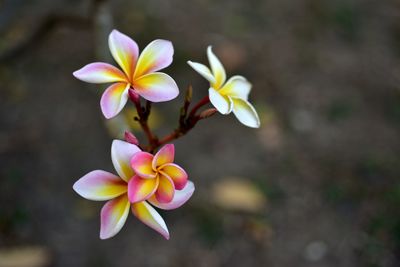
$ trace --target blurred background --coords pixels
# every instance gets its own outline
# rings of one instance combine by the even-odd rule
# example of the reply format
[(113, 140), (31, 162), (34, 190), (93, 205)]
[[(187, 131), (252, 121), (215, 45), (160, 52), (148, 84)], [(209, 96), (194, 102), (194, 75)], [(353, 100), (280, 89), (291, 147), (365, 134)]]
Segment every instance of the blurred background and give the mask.
[[(374, 1), (368, 0), (284, 0), (222, 1), (200, 0), (189, 1), (123, 0), (112, 1), (44, 0), (38, 1), (2, 0), (0, 7), (0, 267), (161, 266), (267, 266), (275, 267), (332, 266), (362, 266), (391, 267), (400, 265), (400, 4), (397, 0)], [(89, 170), (102, 169), (114, 172), (110, 157), (110, 142), (131, 127), (140, 138), (139, 129), (132, 120), (134, 113), (131, 104), (121, 116), (106, 122), (100, 111), (99, 100), (104, 87), (84, 83), (72, 77), (72, 72), (93, 61), (112, 62), (107, 45), (107, 35), (115, 28), (132, 37), (142, 48), (156, 37), (171, 40), (175, 48), (174, 63), (164, 71), (174, 77), (182, 93), (175, 101), (155, 105), (150, 120), (157, 134), (164, 135), (176, 127), (178, 113), (186, 88), (192, 83), (196, 100), (207, 94), (208, 83), (185, 63), (190, 60), (206, 63), (206, 46), (211, 45), (226, 67), (228, 75), (241, 74), (253, 83), (251, 99), (260, 115), (263, 126), (256, 130), (244, 127), (232, 116), (217, 115), (200, 123), (186, 136), (176, 141), (176, 162), (185, 168), (196, 185), (195, 195), (183, 208), (169, 212), (161, 212), (170, 230), (171, 238), (168, 242), (130, 215), (124, 228), (116, 237), (105, 241), (99, 240), (99, 213), (103, 203), (85, 200), (72, 191), (72, 184)]]

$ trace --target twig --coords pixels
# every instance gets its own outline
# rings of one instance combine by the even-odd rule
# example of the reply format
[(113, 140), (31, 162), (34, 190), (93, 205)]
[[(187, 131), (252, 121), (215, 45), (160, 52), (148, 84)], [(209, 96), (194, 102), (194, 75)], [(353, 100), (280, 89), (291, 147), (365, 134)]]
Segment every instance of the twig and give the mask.
[(215, 114), (215, 111), (210, 112), (210, 111), (206, 112), (203, 117), (202, 114), (198, 115), (196, 114), (199, 109), (205, 105), (209, 103), (209, 97), (207, 96), (202, 99), (193, 107), (188, 116), (186, 116), (188, 108), (190, 104), (191, 98), (191, 87), (189, 87), (185, 100), (184, 106), (182, 107), (179, 122), (179, 127), (169, 134), (158, 140), (149, 147), (149, 151), (153, 151), (160, 146), (164, 145), (183, 136), (188, 132), (201, 120), (210, 117)]
[(133, 90), (135, 89), (129, 89), (129, 97), (130, 99), (134, 104), (136, 108), (138, 117), (134, 117), (135, 121), (138, 121), (140, 125), (148, 140), (148, 145), (146, 149), (147, 151), (151, 152), (156, 148), (158, 143), (158, 139), (156, 135), (152, 133), (152, 132), (148, 124), (148, 119), (150, 114), (151, 108), (151, 102), (149, 101), (146, 102), (146, 106), (144, 109), (141, 104), (139, 95)]

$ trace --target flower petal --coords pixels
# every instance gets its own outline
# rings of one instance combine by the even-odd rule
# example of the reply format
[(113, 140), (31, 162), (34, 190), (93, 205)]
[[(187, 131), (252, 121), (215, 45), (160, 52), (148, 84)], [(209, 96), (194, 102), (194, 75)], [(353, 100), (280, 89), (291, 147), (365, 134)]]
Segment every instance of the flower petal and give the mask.
[(156, 168), (163, 165), (167, 163), (171, 163), (174, 161), (175, 149), (173, 144), (166, 144), (156, 153), (152, 162), (153, 171), (154, 170), (158, 169)]
[(130, 205), (128, 198), (126, 194), (109, 201), (104, 205), (101, 211), (101, 221), (100, 238), (105, 239), (110, 238), (116, 235), (122, 228), (126, 220), (129, 213), (129, 209)]
[(148, 200), (151, 204), (158, 208), (166, 210), (169, 210), (178, 208), (181, 206), (190, 199), (195, 189), (193, 182), (189, 181), (188, 182), (185, 187), (181, 190), (176, 190), (175, 193), (174, 197), (171, 202), (167, 203), (160, 203), (156, 198), (154, 195)]
[(176, 189), (179, 190), (183, 189), (185, 187), (188, 180), (188, 176), (184, 169), (177, 165), (172, 163), (170, 163), (163, 165), (162, 168), (161, 167), (160, 172), (164, 173), (173, 180)]
[(232, 103), (230, 98), (226, 96), (221, 95), (220, 93), (213, 88), (209, 88), (209, 97), (210, 101), (217, 110), (222, 114), (228, 114), (231, 112), (232, 108)]
[(117, 115), (122, 109), (125, 105), (128, 99), (128, 94), (129, 84), (123, 83), (115, 83), (108, 87), (102, 95), (100, 103), (103, 114), (107, 119), (109, 119)]
[(138, 175), (142, 177), (143, 178), (155, 178), (156, 174), (152, 167), (153, 155), (147, 152), (139, 152), (135, 154), (132, 157), (130, 162), (133, 169), (136, 173)]
[(114, 29), (109, 36), (108, 42), (110, 50), (112, 55), (115, 60), (124, 71), (128, 78), (128, 80), (132, 78), (135, 67), (137, 60), (139, 51), (138, 46), (131, 38), (124, 34)]
[(208, 67), (200, 63), (189, 61), (186, 62), (197, 72), (206, 79), (212, 84), (215, 84), (215, 79), (213, 75)]
[(176, 98), (179, 93), (178, 87), (174, 80), (168, 75), (164, 73), (158, 72), (147, 74), (135, 80), (133, 86), (136, 90), (138, 94), (147, 100), (154, 102), (159, 102), (168, 101)]
[(159, 39), (153, 41), (146, 46), (139, 57), (134, 75), (135, 78), (139, 78), (143, 75), (157, 71), (162, 69), (168, 66), (172, 63), (174, 51), (173, 46), (171, 42), (166, 40)]
[(73, 189), (81, 196), (87, 199), (92, 200), (98, 201), (107, 200), (114, 198), (126, 192), (127, 190), (127, 184), (121, 179), (117, 176), (111, 173), (105, 171), (99, 170), (94, 171), (90, 172), (81, 178), (73, 185)]
[(130, 161), (133, 155), (141, 151), (137, 146), (124, 141), (118, 140), (113, 140), (111, 148), (111, 158), (115, 169), (121, 178), (127, 182), (135, 174), (130, 164)]
[(257, 113), (253, 106), (247, 101), (239, 98), (232, 98), (233, 104), (233, 112), (239, 121), (243, 124), (249, 127), (255, 128), (259, 128), (260, 124), (260, 121)]
[(146, 225), (160, 233), (162, 235), (168, 240), (169, 238), (169, 234), (168, 229), (165, 223), (165, 222), (158, 212), (149, 204), (145, 201), (141, 202), (132, 204), (132, 211), (135, 216)]
[(252, 86), (244, 77), (240, 76), (232, 76), (227, 82), (218, 92), (223, 95), (240, 98), (246, 100), (247, 100)]
[(128, 186), (128, 193), (129, 201), (132, 203), (140, 202), (149, 198), (156, 191), (159, 184), (159, 180), (158, 178), (148, 179), (141, 178), (140, 176), (136, 175), (129, 181)]
[(112, 82), (127, 81), (126, 76), (120, 70), (113, 66), (109, 64), (100, 62), (88, 64), (87, 65), (76, 71), (72, 74), (78, 79), (90, 83), (107, 83)]
[(166, 175), (162, 174), (159, 174), (159, 184), (156, 192), (155, 193), (156, 199), (161, 203), (168, 203), (172, 200), (174, 196), (175, 190), (174, 184), (171, 178)]
[(214, 88), (218, 90), (224, 83), (226, 79), (226, 73), (224, 68), (220, 61), (213, 52), (211, 46), (209, 46), (207, 50), (208, 59), (210, 64), (213, 75), (215, 78), (215, 82), (213, 85)]

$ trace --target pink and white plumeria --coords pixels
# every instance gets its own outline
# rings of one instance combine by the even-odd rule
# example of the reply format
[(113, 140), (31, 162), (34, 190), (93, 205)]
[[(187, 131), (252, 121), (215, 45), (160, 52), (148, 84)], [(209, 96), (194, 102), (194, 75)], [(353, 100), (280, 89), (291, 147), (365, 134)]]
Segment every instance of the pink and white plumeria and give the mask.
[(197, 72), (210, 82), (209, 95), (210, 101), (221, 114), (228, 114), (233, 111), (238, 120), (243, 124), (249, 127), (256, 128), (260, 127), (260, 121), (257, 113), (253, 106), (248, 101), (248, 96), (251, 90), (252, 85), (242, 76), (237, 75), (232, 77), (226, 82), (226, 73), (224, 68), (220, 61), (213, 52), (210, 45), (207, 50), (208, 59), (211, 67), (211, 70), (206, 66), (200, 63), (188, 61), (188, 64)]
[[(100, 239), (106, 239), (112, 237), (118, 233), (125, 223), (129, 213), (129, 208), (131, 208), (134, 215), (141, 221), (161, 234), (167, 239), (169, 239), (169, 234), (168, 229), (164, 221), (157, 211), (149, 204), (149, 202), (158, 208), (168, 210), (177, 208), (184, 204), (192, 195), (195, 188), (192, 182), (187, 180), (187, 175), (180, 167), (177, 173), (175, 167), (170, 168), (166, 166), (175, 166), (169, 162), (173, 153), (174, 149), (173, 145), (167, 145), (165, 149), (160, 151), (154, 158), (158, 158), (158, 162), (163, 164), (162, 172), (176, 179), (176, 188), (172, 197), (168, 190), (166, 197), (164, 195), (166, 187), (160, 186), (160, 191), (154, 195), (149, 195), (140, 201), (129, 201), (132, 197), (132, 192), (136, 192), (136, 181), (138, 176), (131, 167), (131, 161), (142, 158), (143, 152), (135, 145), (119, 140), (114, 140), (111, 149), (111, 156), (114, 167), (118, 174), (118, 176), (102, 170), (97, 170), (90, 172), (81, 178), (73, 185), (73, 189), (80, 195), (85, 198), (90, 200), (101, 201), (108, 200), (101, 210), (101, 220)], [(147, 175), (145, 179), (154, 179)], [(172, 179), (166, 178), (168, 182)], [(161, 178), (159, 178), (161, 186)]]
[(136, 174), (129, 182), (128, 187), (128, 196), (131, 202), (135, 203), (147, 200), (155, 206), (166, 204), (171, 202), (175, 195), (176, 190), (181, 190), (186, 187), (188, 177), (185, 171), (179, 166), (173, 163), (174, 161), (174, 144), (167, 144), (158, 151), (155, 156), (146, 152), (139, 152), (134, 155), (131, 160), (131, 165)]
[(174, 80), (168, 75), (158, 71), (168, 66), (172, 63), (174, 50), (171, 42), (159, 39), (151, 42), (142, 52), (139, 57), (139, 50), (138, 46), (134, 40), (114, 29), (110, 34), (108, 41), (111, 54), (123, 71), (107, 63), (98, 62), (89, 64), (78, 70), (73, 73), (75, 77), (83, 81), (91, 83), (114, 83), (105, 90), (100, 101), (102, 112), (107, 119), (111, 118), (117, 115), (125, 105), (128, 99), (128, 91), (131, 87), (143, 98), (152, 102), (161, 102), (174, 99), (179, 94), (179, 90)]

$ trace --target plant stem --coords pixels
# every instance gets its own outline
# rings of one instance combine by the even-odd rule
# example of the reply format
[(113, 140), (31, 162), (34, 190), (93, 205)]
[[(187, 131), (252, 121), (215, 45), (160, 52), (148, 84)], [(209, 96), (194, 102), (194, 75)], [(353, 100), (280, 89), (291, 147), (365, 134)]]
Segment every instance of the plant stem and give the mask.
[[(130, 99), (135, 105), (137, 111), (138, 117), (135, 117), (135, 120), (139, 122), (140, 125), (148, 140), (148, 146), (144, 147), (144, 150), (148, 152), (154, 152), (157, 148), (174, 140), (179, 138), (184, 135), (194, 127), (198, 122), (204, 118), (196, 114), (199, 109), (210, 102), (208, 95), (203, 98), (193, 107), (189, 113), (189, 115), (185, 115), (184, 118), (180, 118), (179, 123), (179, 127), (169, 134), (160, 139), (152, 132), (148, 124), (148, 118), (150, 114), (151, 110), (151, 102), (147, 100), (145, 108), (141, 105), (139, 96), (134, 96), (133, 92), (131, 92)], [(187, 111), (189, 103), (185, 103)]]
[(189, 114), (189, 117), (187, 118), (193, 117), (199, 108), (200, 108), (206, 104), (210, 102), (209, 97), (208, 95), (203, 98), (194, 106)]
[(179, 127), (176, 129), (171, 133), (165, 136), (159, 140), (158, 141), (157, 147), (165, 144), (179, 138), (184, 135), (189, 131), (196, 125), (199, 120), (204, 119), (197, 115), (196, 116), (196, 112), (203, 106), (209, 103), (209, 98), (210, 97), (206, 96), (202, 99), (193, 107), (188, 116), (185, 120), (181, 121), (180, 122)]
[(147, 138), (149, 143), (148, 147), (157, 147), (158, 139), (156, 135), (152, 132), (148, 124), (148, 118), (150, 114), (151, 108), (151, 103), (150, 101), (146, 101), (146, 108), (141, 107), (140, 98), (138, 97), (132, 97), (130, 96), (131, 101), (134, 103), (137, 111), (138, 117), (135, 117), (135, 120), (138, 121), (141, 127)]

